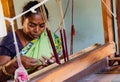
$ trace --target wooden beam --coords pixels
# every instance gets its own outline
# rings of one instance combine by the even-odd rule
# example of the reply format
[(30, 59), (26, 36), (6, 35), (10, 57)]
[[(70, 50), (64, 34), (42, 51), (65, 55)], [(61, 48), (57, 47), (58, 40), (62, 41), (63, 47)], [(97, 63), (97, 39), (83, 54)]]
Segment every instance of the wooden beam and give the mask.
[(116, 9), (117, 19), (116, 17), (117, 21), (118, 31), (118, 47), (119, 51), (118, 49), (119, 53), (120, 53), (120, 0), (116, 0)]
[[(7, 17), (11, 18), (15, 16), (14, 5), (13, 0), (1, 0), (2, 5), (5, 18), (6, 17)], [(6, 21), (7, 31), (10, 32), (12, 31), (11, 26), (9, 21)], [(17, 29), (17, 23), (15, 19), (14, 24), (15, 29)]]
[(120, 57), (114, 57), (112, 58), (108, 59), (110, 60), (115, 60), (120, 61)]
[[(115, 37), (114, 37), (114, 32), (113, 31), (114, 31), (114, 28), (113, 28), (113, 17), (112, 15), (105, 5), (106, 4), (109, 7), (109, 9), (111, 9), (112, 12), (112, 4), (111, 4), (111, 0), (103, 0), (105, 2), (105, 4), (102, 2), (102, 16), (103, 16), (104, 36), (105, 37), (105, 43), (107, 43), (112, 41), (116, 41), (114, 40)], [(102, 0), (101, 0), (102, 1)]]
[[(113, 17), (109, 10), (108, 10), (108, 7), (112, 11), (112, 1), (111, 0), (103, 0), (103, 1), (101, 0), (101, 3), (102, 3), (102, 16), (103, 16), (103, 26), (104, 26), (104, 40), (105, 40), (105, 45), (106, 43), (112, 42), (112, 41), (115, 42), (115, 35), (114, 34), (116, 34), (114, 33), (114, 24), (113, 24)], [(112, 65), (114, 63), (114, 61), (109, 61), (109, 65)], [(115, 56), (115, 54), (113, 54), (109, 56), (111, 58)], [(103, 2), (103, 1), (105, 1)], [(104, 3), (105, 3), (105, 4)]]
[[(93, 45), (82, 50), (76, 53), (74, 53), (74, 54), (69, 56), (70, 61), (71, 60), (75, 58), (79, 57), (79, 56), (89, 52), (90, 51), (100, 46), (101, 46), (101, 44), (97, 44), (97, 43)], [(50, 64), (47, 68), (46, 66), (45, 68), (38, 71), (29, 75), (29, 79), (32, 79), (37, 76), (43, 73), (48, 70), (50, 70), (58, 66), (59, 65), (55, 63), (51, 65)], [(64, 63), (64, 59), (63, 58), (60, 62), (63, 64)]]
[(115, 46), (114, 42), (110, 42), (112, 43), (107, 43), (103, 45), (96, 49), (82, 55), (76, 58), (72, 59), (69, 61), (56, 67), (56, 68), (49, 70), (48, 70), (42, 74), (40, 74), (40, 75), (36, 77), (37, 81), (38, 82), (62, 82), (67, 79), (71, 77), (84, 70), (90, 66), (98, 62), (108, 56), (115, 53), (116, 49), (115, 51)]

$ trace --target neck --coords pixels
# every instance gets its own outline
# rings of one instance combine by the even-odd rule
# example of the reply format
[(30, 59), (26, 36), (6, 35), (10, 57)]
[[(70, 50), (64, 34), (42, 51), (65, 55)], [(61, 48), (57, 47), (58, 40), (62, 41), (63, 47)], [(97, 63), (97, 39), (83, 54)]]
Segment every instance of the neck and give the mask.
[(16, 31), (23, 46), (26, 46), (31, 40), (32, 42), (32, 38), (31, 38), (25, 33), (24, 33), (23, 29), (19, 29)]
[(22, 30), (24, 29), (21, 29), (22, 36), (28, 41), (32, 41), (33, 39)]

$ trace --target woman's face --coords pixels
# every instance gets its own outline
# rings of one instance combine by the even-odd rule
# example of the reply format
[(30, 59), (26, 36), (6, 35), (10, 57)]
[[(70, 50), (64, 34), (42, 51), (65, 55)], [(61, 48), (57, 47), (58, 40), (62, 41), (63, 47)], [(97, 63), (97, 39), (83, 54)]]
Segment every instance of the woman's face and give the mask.
[(45, 23), (41, 14), (39, 12), (38, 14), (34, 14), (24, 20), (23, 25), (23, 30), (25, 33), (26, 34), (32, 39), (38, 38), (44, 30), (45, 28)]

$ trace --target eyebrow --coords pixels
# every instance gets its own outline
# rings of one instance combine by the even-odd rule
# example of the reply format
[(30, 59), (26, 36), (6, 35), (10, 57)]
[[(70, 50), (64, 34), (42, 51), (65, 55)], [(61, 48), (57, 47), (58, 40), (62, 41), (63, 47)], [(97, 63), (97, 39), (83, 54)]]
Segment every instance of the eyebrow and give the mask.
[[(35, 23), (30, 21), (31, 22), (28, 22), (33, 24), (38, 25), (38, 24)], [(46, 23), (44, 22), (40, 23), (39, 25), (44, 24)]]
[(29, 23), (36, 25), (38, 24), (35, 23), (30, 21)]

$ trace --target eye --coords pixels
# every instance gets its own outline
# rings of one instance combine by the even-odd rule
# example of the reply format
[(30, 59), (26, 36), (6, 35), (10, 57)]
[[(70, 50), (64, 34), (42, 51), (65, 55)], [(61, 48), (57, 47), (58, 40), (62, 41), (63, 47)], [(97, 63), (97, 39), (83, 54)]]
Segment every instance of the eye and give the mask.
[(34, 23), (28, 23), (28, 26), (31, 27), (36, 27), (36, 24)]
[(44, 28), (45, 27), (45, 23), (41, 23), (43, 24), (39, 24), (40, 29), (41, 28)]

